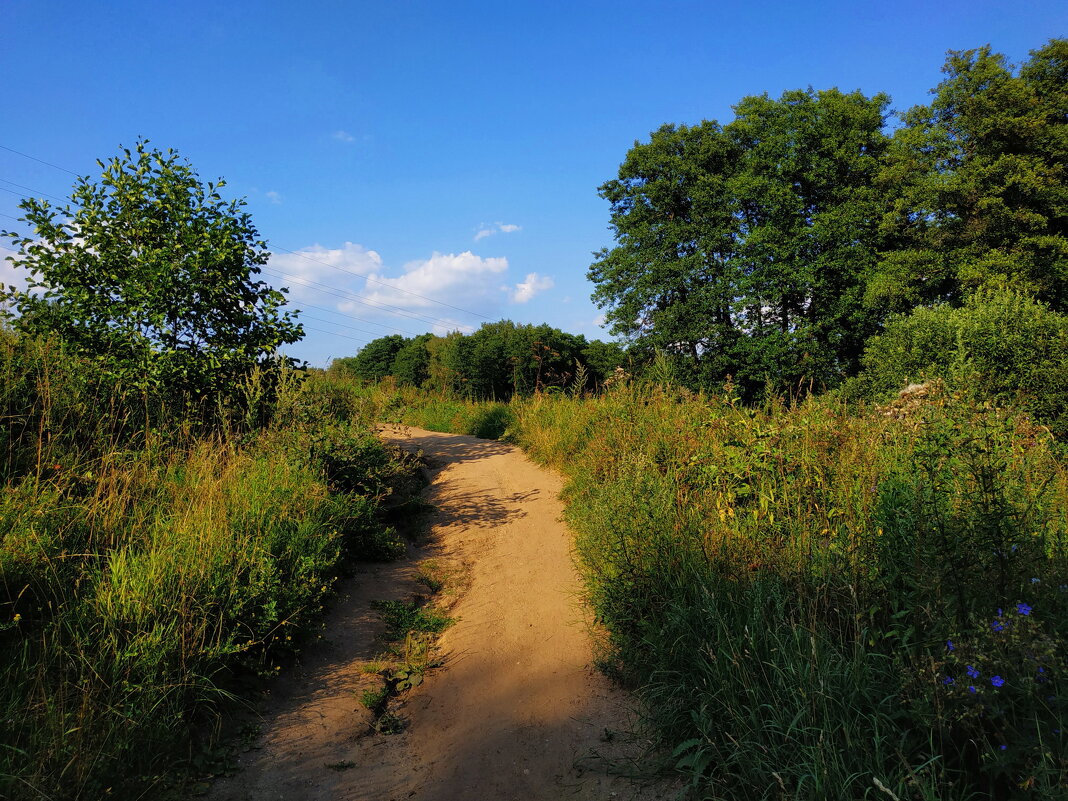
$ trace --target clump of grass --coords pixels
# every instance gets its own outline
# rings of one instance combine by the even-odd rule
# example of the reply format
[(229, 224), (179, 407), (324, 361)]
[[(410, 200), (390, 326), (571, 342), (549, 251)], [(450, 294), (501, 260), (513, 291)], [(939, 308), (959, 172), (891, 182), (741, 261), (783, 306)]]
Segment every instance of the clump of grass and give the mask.
[(366, 708), (374, 712), (378, 711), (388, 700), (390, 696), (390, 692), (387, 686), (381, 686), (381, 687), (365, 689), (362, 693), (360, 699), (361, 704)]
[(448, 571), (441, 567), (437, 560), (425, 560), (425, 561), (419, 565), (416, 575), (416, 581), (427, 588), (430, 592), (435, 594), (441, 592), (445, 587), (448, 581)]
[(372, 607), (380, 612), (387, 628), (383, 636), (388, 641), (404, 640), (409, 633), (425, 633), (434, 634), (441, 633), (455, 621), (451, 617), (431, 607), (420, 605), (414, 601), (398, 601), (381, 600), (372, 602)]

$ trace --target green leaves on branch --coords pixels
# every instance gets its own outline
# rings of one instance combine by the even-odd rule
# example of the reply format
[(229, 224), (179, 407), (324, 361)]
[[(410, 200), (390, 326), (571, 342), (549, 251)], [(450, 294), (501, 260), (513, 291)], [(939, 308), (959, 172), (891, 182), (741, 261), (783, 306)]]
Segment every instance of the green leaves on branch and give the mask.
[(787, 92), (777, 101), (765, 96), (744, 98), (735, 108), (737, 119), (725, 127), (710, 121), (694, 127), (666, 125), (653, 134), (649, 144), (634, 144), (615, 179), (601, 186), (601, 195), (610, 201), (617, 246), (600, 252), (588, 275), (595, 285), (594, 299), (605, 308), (614, 331), (642, 344), (683, 356), (697, 381), (717, 382), (731, 373), (753, 394), (769, 381), (781, 390), (806, 377), (822, 384), (833, 384), (855, 367), (864, 339), (873, 329), (872, 321), (858, 309), (864, 271), (874, 266), (878, 203), (872, 183), (887, 141), (881, 130), (888, 97), (810, 91)]
[(742, 98), (730, 124), (665, 125), (628, 152), (616, 178), (599, 187), (609, 204), (616, 245), (598, 252), (588, 274), (614, 333), (628, 337), (636, 346), (673, 354), (689, 384), (717, 385), (730, 374), (747, 396), (833, 386), (857, 372), (865, 341), (880, 330), (888, 315), (942, 302), (958, 306), (975, 291), (1007, 287), (1036, 297), (1058, 313), (1068, 308), (1068, 41), (1059, 38), (1039, 49), (1016, 71), (988, 48), (950, 53), (932, 103), (909, 110), (891, 137), (885, 130), (890, 99), (885, 95), (806, 90)]
[(100, 162), (100, 179), (79, 178), (68, 204), (58, 209), (44, 200), (28, 199), (19, 204), (33, 235), (6, 233), (19, 252), (12, 260), (30, 272), (30, 292), (8, 291), (15, 327), (27, 334), (57, 333), (81, 355), (129, 387), (165, 394), (204, 417), (234, 401), (235, 383), (257, 369), (274, 371), (285, 363), (276, 358), (278, 347), (301, 339), (303, 332), (293, 313), (284, 311), (285, 295), (256, 277), (270, 256), (241, 200), (227, 200), (219, 193), (225, 182), (203, 184), (192, 167), (173, 151), (150, 150), (144, 139), (106, 163)]

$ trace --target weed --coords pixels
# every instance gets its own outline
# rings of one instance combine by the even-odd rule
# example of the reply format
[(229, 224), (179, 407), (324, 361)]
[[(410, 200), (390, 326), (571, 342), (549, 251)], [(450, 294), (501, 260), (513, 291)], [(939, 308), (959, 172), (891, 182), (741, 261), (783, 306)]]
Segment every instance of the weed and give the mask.
[(440, 593), (446, 584), (446, 571), (437, 564), (436, 560), (426, 560), (418, 568), (416, 576), (416, 581), (426, 587), (432, 593)]
[(432, 608), (418, 605), (415, 601), (387, 601), (381, 600), (372, 602), (372, 607), (380, 612), (387, 628), (383, 636), (386, 641), (399, 641), (411, 632), (430, 633), (441, 633), (454, 622), (452, 618)]
[(389, 698), (390, 692), (387, 686), (365, 689), (361, 695), (360, 700), (362, 705), (373, 712), (377, 712)]

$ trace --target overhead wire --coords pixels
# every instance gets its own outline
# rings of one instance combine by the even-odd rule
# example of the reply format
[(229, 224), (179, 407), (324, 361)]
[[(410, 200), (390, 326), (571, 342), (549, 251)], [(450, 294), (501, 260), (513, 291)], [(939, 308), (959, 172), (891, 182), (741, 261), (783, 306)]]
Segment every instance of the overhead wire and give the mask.
[(386, 281), (379, 280), (358, 272), (346, 269), (322, 260), (313, 258), (304, 253), (290, 250), (274, 244), (273, 249), (294, 255), (309, 261), (325, 265), (341, 272), (364, 278), (367, 282), (383, 285), (395, 291), (403, 293), (485, 319), (490, 319), (486, 315), (441, 301), (398, 287)]
[[(298, 251), (294, 251), (274, 244), (271, 249), (281, 251), (300, 258), (326, 266), (341, 272), (362, 278), (367, 282), (383, 285), (396, 292), (408, 295), (467, 314), (489, 320), (488, 316), (472, 310), (461, 307), (393, 285), (387, 281), (380, 280), (359, 272), (341, 267)], [(75, 172), (41, 159), (6, 146), (0, 144), (0, 149), (13, 153), (77, 176)], [(378, 309), (398, 309), (388, 304), (366, 304)], [(425, 316), (428, 319), (451, 326), (456, 325), (453, 321), (447, 321)], [(5, 179), (0, 179), (15, 186), (21, 186)], [(32, 192), (38, 191), (27, 187), (20, 187)], [(41, 193), (46, 196), (57, 197), (46, 193)], [(17, 194), (11, 190), (4, 190)], [(461, 326), (467, 328), (472, 326)]]
[(22, 156), (26, 158), (46, 165), (80, 178), (82, 176), (75, 172), (55, 164), (0, 144), (0, 149)]

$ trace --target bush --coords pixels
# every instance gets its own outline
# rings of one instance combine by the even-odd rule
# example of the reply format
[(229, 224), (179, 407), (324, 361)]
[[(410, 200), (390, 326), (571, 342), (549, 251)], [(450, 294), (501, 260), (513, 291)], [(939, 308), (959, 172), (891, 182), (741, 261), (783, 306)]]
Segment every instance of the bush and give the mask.
[(863, 357), (863, 372), (843, 390), (847, 397), (882, 398), (910, 383), (936, 377), (945, 379), (957, 388), (969, 388), (976, 397), (1019, 406), (1059, 436), (1068, 435), (1068, 317), (1024, 295), (1006, 290), (988, 290), (972, 295), (961, 309), (944, 305), (917, 309), (908, 315), (891, 318), (882, 334), (871, 339)]

